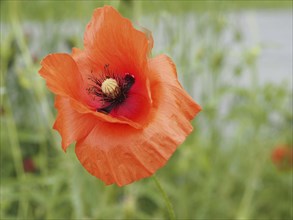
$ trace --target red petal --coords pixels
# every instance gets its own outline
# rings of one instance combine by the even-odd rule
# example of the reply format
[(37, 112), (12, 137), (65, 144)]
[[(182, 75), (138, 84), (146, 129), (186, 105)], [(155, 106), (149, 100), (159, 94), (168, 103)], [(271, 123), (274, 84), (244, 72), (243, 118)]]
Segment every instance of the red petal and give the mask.
[(148, 37), (142, 32), (136, 30), (128, 19), (124, 18), (113, 8), (109, 6), (104, 6), (106, 7), (96, 9), (90, 22), (87, 26), (84, 38), (85, 51), (89, 54), (93, 62), (97, 63), (100, 68), (103, 68), (105, 64), (109, 64), (111, 69), (124, 73), (139, 74), (142, 76), (147, 62), (147, 56), (150, 50), (150, 45), (152, 46)]
[(62, 147), (65, 152), (67, 147), (72, 143), (81, 139), (88, 135), (94, 127), (98, 124), (103, 123), (103, 121), (111, 122), (116, 123), (122, 123), (129, 124), (137, 129), (140, 126), (132, 122), (125, 118), (125, 122), (118, 121), (120, 119), (116, 119), (98, 112), (93, 112), (89, 111), (81, 112), (76, 111), (76, 107), (77, 103), (73, 104), (74, 100), (60, 96), (56, 96), (55, 102), (55, 106), (58, 111), (57, 117), (53, 127), (55, 129), (59, 132), (62, 138)]
[(99, 66), (91, 60), (88, 54), (83, 50), (77, 48), (73, 48), (72, 50), (72, 54), (71, 54), (77, 65), (80, 73), (82, 77), (86, 83), (90, 83), (88, 81), (89, 76), (99, 73), (102, 69), (103, 71), (104, 66)]
[(114, 117), (124, 117), (129, 119), (139, 124), (143, 127), (148, 123), (148, 117), (146, 117), (150, 114), (151, 108), (151, 99), (149, 89), (149, 85), (148, 81), (143, 82), (136, 80), (136, 81), (127, 95), (127, 99), (121, 104), (115, 108), (113, 110), (110, 114)]
[[(182, 87), (179, 82), (177, 78), (177, 74), (175, 65), (170, 58), (164, 55), (161, 55), (149, 60), (150, 73), (149, 76), (151, 83), (151, 88), (152, 98), (155, 108), (156, 103), (160, 103), (159, 109), (163, 111), (169, 115), (169, 117), (175, 117), (179, 121), (184, 120), (181, 122), (188, 120), (192, 120), (195, 116), (202, 108), (196, 103), (193, 100), (189, 95)], [(169, 101), (162, 102), (162, 100), (167, 100)]]
[(176, 70), (174, 65), (168, 57), (164, 56), (159, 57), (149, 61), (153, 107), (152, 113), (148, 118), (149, 122), (148, 126), (140, 130), (134, 129), (127, 125), (103, 123), (98, 123), (88, 136), (77, 142), (76, 149), (77, 156), (84, 167), (93, 175), (101, 179), (107, 184), (115, 183), (120, 186), (128, 184), (132, 182), (151, 175), (158, 169), (163, 166), (173, 153), (177, 147), (183, 142), (188, 134), (192, 131), (192, 127), (189, 121), (200, 111), (200, 108), (182, 88), (176, 78)]
[(56, 96), (55, 102), (55, 106), (58, 111), (57, 117), (53, 127), (55, 129), (59, 132), (62, 138), (62, 147), (65, 152), (67, 148), (71, 143), (84, 137), (91, 131), (96, 124), (98, 120), (98, 118), (91, 114), (82, 114), (75, 111), (70, 104), (70, 100), (71, 99), (59, 96)]
[(42, 67), (39, 71), (40, 75), (46, 80), (48, 88), (55, 94), (64, 96), (71, 97), (78, 100), (82, 100), (86, 97), (85, 90), (83, 80), (78, 70), (77, 66), (75, 62), (70, 55), (66, 54), (50, 54), (43, 59), (41, 63)]

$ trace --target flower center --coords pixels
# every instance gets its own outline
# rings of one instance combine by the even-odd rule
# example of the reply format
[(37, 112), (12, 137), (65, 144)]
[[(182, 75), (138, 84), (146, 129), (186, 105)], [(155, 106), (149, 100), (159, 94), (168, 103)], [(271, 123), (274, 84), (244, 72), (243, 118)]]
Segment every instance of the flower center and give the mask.
[(87, 89), (88, 93), (92, 95), (94, 99), (98, 96), (98, 102), (100, 102), (100, 107), (96, 110), (103, 113), (108, 114), (115, 108), (121, 104), (128, 98), (130, 90), (135, 82), (135, 78), (133, 74), (127, 73), (118, 75), (114, 73), (109, 70), (109, 65), (105, 65), (104, 71), (100, 74), (99, 78), (92, 75), (87, 78), (92, 82)]
[(118, 97), (120, 93), (120, 88), (116, 80), (112, 78), (106, 78), (108, 79), (104, 80), (101, 86), (101, 89), (102, 91), (106, 96), (111, 98), (114, 99)]

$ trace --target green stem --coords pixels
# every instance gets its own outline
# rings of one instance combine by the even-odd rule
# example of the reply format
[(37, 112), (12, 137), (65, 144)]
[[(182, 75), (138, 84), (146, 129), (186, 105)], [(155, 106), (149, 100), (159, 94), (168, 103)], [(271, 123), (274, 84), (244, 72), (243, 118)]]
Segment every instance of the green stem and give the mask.
[(153, 175), (153, 179), (156, 185), (163, 197), (165, 201), (167, 209), (168, 209), (169, 216), (171, 220), (175, 220), (176, 219), (174, 210), (171, 202), (163, 188), (155, 175)]

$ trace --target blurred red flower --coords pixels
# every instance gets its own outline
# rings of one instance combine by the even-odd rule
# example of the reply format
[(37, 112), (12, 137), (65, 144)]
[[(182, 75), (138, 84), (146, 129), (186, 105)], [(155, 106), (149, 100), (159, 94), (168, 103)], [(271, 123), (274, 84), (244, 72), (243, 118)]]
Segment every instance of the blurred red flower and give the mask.
[(287, 145), (278, 145), (277, 147), (273, 149), (271, 157), (273, 162), (278, 168), (283, 169), (292, 169), (293, 165), (293, 152), (292, 147), (290, 147)]
[(34, 162), (31, 158), (25, 158), (27, 159), (23, 159), (23, 168), (25, 172), (35, 172), (36, 170), (36, 168)]
[(55, 103), (58, 113), (54, 126), (62, 137), (62, 146), (65, 151), (69, 144), (76, 141), (75, 152), (82, 165), (93, 175), (101, 179), (107, 184), (115, 183), (121, 186), (151, 175), (166, 163), (175, 150), (192, 130), (190, 122), (201, 109), (184, 90), (177, 79), (176, 67), (169, 57), (162, 55), (152, 58), (148, 57), (153, 45), (151, 34), (136, 30), (128, 19), (124, 18), (112, 7), (106, 6), (95, 10), (92, 19), (87, 26), (84, 36), (84, 50), (74, 48), (71, 54), (51, 54), (43, 59), (39, 73), (46, 80), (48, 88), (56, 95)]

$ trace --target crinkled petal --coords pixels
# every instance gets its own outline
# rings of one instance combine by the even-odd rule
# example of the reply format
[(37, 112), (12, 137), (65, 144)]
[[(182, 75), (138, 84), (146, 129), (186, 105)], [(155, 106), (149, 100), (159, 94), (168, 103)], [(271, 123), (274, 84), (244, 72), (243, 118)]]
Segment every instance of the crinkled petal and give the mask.
[[(177, 73), (176, 68), (172, 60), (168, 56), (164, 55), (161, 55), (149, 60), (150, 71), (149, 78), (151, 82), (151, 88), (150, 88), (154, 105), (152, 106), (156, 108), (156, 104), (158, 103), (162, 104), (157, 107), (164, 111), (170, 117), (180, 118), (184, 121), (192, 120), (195, 116), (201, 109), (201, 108), (190, 96), (182, 87), (179, 82), (177, 78)], [(161, 99), (168, 99), (168, 102), (160, 102)], [(175, 111), (170, 111), (171, 108)]]
[(84, 37), (84, 44), (85, 50), (91, 58), (98, 66), (102, 67), (106, 64), (109, 64), (112, 69), (123, 73), (140, 74), (143, 78), (144, 74), (144, 70), (147, 63), (147, 57), (152, 45), (152, 41), (151, 38), (146, 36), (146, 34), (140, 31), (136, 30), (128, 19), (122, 17), (113, 7), (105, 6), (105, 7), (96, 9), (91, 20), (87, 26)]
[(190, 121), (201, 109), (182, 88), (177, 80), (175, 67), (171, 60), (165, 56), (160, 56), (149, 61), (151, 86), (153, 105), (152, 113), (148, 117), (149, 122), (148, 126), (141, 130), (138, 130), (126, 125), (121, 124), (113, 126), (108, 123), (98, 123), (88, 135), (76, 143), (76, 153), (78, 158), (84, 167), (93, 175), (101, 179), (107, 184), (111, 184), (115, 183), (120, 186), (128, 184), (132, 182), (151, 175), (158, 169), (164, 165), (176, 149), (185, 139), (188, 134), (193, 130)]

